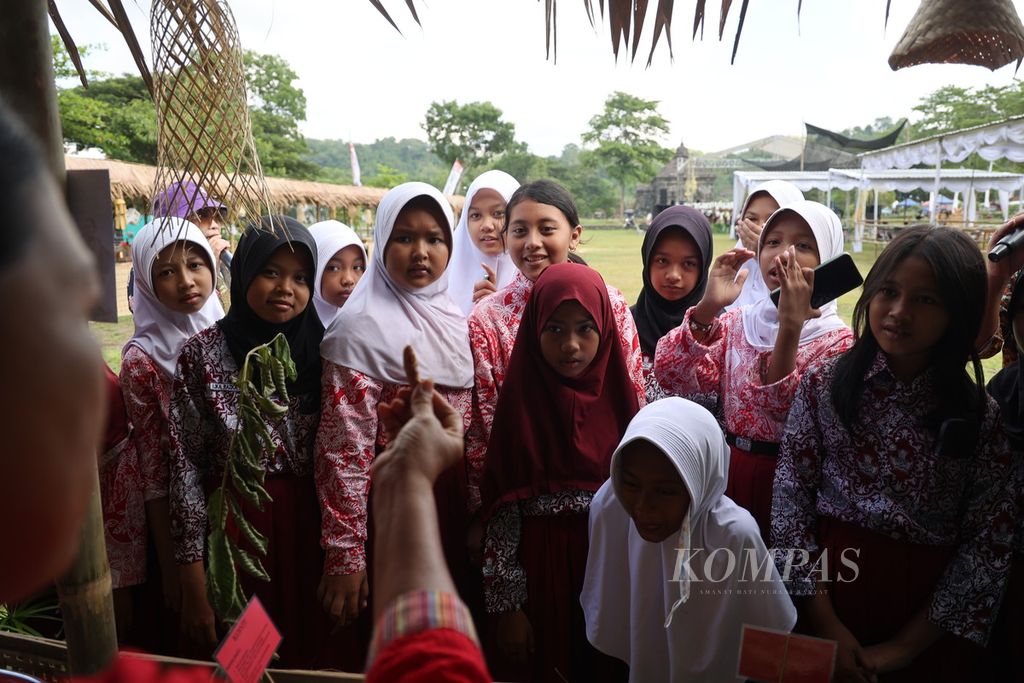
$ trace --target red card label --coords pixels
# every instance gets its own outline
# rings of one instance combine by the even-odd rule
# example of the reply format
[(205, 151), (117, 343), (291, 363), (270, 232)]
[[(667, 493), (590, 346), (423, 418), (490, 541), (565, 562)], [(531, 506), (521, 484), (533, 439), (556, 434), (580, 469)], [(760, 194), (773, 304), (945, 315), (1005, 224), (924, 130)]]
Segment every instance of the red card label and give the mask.
[(229, 632), (215, 654), (215, 658), (232, 683), (259, 683), (273, 654), (283, 638), (257, 597), (253, 596), (238, 620)]
[(743, 629), (737, 676), (766, 683), (829, 683), (833, 673), (837, 644), (833, 641), (745, 625)]

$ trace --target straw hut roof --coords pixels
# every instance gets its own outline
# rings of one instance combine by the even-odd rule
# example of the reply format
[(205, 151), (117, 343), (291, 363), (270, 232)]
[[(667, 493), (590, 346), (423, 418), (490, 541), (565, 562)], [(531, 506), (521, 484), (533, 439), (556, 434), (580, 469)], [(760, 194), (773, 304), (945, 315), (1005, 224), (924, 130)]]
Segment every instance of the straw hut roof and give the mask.
[[(341, 185), (319, 182), (267, 177), (266, 181), (271, 200), (275, 204), (283, 206), (302, 204), (341, 208), (376, 207), (387, 190), (381, 188)], [(89, 170), (104, 169), (109, 171), (112, 199), (141, 204), (148, 206), (153, 197), (157, 168), (152, 166), (106, 159), (99, 159), (65, 155), (65, 163), (67, 170)], [(463, 196), (447, 197), (456, 211), (461, 211), (464, 200)]]

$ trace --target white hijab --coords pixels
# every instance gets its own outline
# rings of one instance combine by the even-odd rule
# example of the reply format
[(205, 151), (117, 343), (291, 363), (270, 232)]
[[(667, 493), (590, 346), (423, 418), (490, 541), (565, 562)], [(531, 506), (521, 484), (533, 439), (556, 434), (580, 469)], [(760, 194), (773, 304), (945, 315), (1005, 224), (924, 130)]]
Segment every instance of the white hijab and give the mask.
[[(769, 290), (759, 269), (757, 257), (747, 260), (740, 268), (748, 270), (749, 274), (736, 301), (728, 306), (726, 310), (737, 308), (757, 302), (770, 294)], [(748, 196), (744, 203), (742, 210), (738, 218), (742, 218), (748, 209), (750, 203), (756, 194), (760, 192), (768, 193), (779, 205), (782, 209), (793, 203), (804, 199), (802, 192), (794, 184), (780, 180), (770, 180), (756, 186)], [(737, 247), (742, 246), (742, 241), (738, 241)]]
[(515, 278), (517, 270), (509, 255), (503, 252), (496, 257), (486, 255), (477, 246), (468, 231), (468, 213), (475, 194), (481, 189), (490, 189), (498, 192), (507, 203), (520, 184), (516, 179), (504, 171), (492, 170), (479, 175), (471, 184), (466, 192), (464, 206), (456, 229), (453, 236), (453, 251), (448, 270), (450, 295), (466, 316), (473, 310), (473, 286), (486, 275), (480, 263), (485, 263), (495, 270), (497, 282), (495, 284), (497, 289), (501, 289)]
[(361, 240), (352, 228), (336, 220), (329, 220), (316, 223), (308, 228), (316, 241), (318, 258), (316, 270), (313, 301), (317, 313), (326, 330), (330, 325), (340, 308), (325, 300), (322, 294), (322, 280), (327, 264), (336, 253), (349, 246), (357, 246), (362, 251), (364, 262), (368, 261), (366, 250)]
[[(175, 217), (160, 217), (142, 227), (135, 236), (132, 247), (132, 263), (136, 278), (133, 316), (135, 332), (123, 349), (122, 354), (132, 345), (137, 346), (153, 359), (163, 370), (173, 377), (181, 348), (188, 339), (224, 317), (224, 311), (216, 292), (217, 271), (214, 254), (207, 240), (198, 226), (184, 219)], [(166, 247), (178, 241), (186, 241), (204, 251), (213, 279), (213, 291), (201, 309), (192, 315), (175, 312), (159, 301), (154, 291), (152, 279), (152, 268), (160, 252)]]
[(393, 188), (381, 200), (376, 216), (373, 254), (367, 269), (349, 299), (326, 331), (321, 347), (321, 355), (330, 361), (384, 381), (405, 385), (407, 380), (403, 366), (403, 348), (411, 344), (417, 355), (421, 376), (443, 386), (467, 388), (473, 385), (474, 369), (465, 317), (448, 295), (448, 273), (443, 273), (437, 280), (426, 287), (411, 289), (394, 281), (387, 271), (384, 262), (384, 253), (399, 213), (410, 200), (425, 195), (436, 201), (446, 218), (447, 225), (441, 226), (450, 233), (453, 217), (449, 203), (436, 188), (421, 182), (408, 182)]
[[(752, 516), (724, 495), (730, 454), (718, 423), (708, 411), (686, 399), (673, 397), (650, 403), (635, 415), (611, 460), (611, 479), (597, 492), (590, 509), (590, 550), (581, 601), (585, 616), (588, 639), (598, 650), (629, 663), (631, 681), (656, 681), (720, 683), (735, 680), (743, 624), (788, 631), (796, 622), (796, 612)], [(678, 535), (659, 544), (643, 541), (619, 500), (622, 449), (634, 440), (648, 440), (672, 461), (691, 496), (691, 505)], [(681, 550), (692, 551), (691, 574), (677, 561)], [(726, 572), (730, 552), (737, 562), (733, 572)], [(744, 569), (749, 557), (756, 562), (758, 570)], [(714, 552), (708, 575), (704, 561)]]
[[(840, 219), (831, 209), (819, 203), (802, 199), (774, 212), (765, 223), (758, 246), (758, 256), (769, 227), (782, 215), (791, 211), (797, 213), (808, 223), (817, 243), (820, 263), (843, 254), (844, 237)], [(741, 309), (746, 341), (760, 351), (773, 350), (778, 330), (778, 310), (767, 293), (758, 302)], [(801, 331), (799, 345), (804, 344), (827, 333), (848, 326), (838, 317), (838, 302), (834, 300), (820, 307), (821, 317), (805, 321)]]

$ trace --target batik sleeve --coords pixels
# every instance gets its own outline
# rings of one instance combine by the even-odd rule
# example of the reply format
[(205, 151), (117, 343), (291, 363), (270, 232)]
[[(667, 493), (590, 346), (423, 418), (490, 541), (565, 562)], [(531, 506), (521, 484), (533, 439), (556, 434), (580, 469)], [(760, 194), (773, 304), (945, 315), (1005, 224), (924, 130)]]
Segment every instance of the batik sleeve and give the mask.
[(374, 459), (378, 424), (376, 409), (382, 393), (382, 383), (354, 370), (325, 360), (322, 381), (322, 412), (315, 445), (315, 476), (322, 517), (322, 544), (326, 552), (324, 573), (331, 575), (349, 575), (366, 569), (365, 544), (367, 537), (367, 509), (370, 481), (370, 468)]

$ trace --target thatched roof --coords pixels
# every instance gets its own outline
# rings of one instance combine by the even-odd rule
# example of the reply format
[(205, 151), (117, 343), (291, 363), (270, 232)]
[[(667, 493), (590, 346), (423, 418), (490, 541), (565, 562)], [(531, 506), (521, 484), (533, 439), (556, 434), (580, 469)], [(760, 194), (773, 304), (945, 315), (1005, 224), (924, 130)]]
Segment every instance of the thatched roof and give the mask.
[[(382, 188), (340, 185), (318, 182), (268, 177), (266, 179), (272, 202), (282, 206), (302, 204), (341, 208), (376, 207), (387, 190)], [(69, 170), (107, 169), (110, 174), (112, 200), (122, 199), (127, 202), (148, 206), (153, 196), (157, 167), (114, 160), (89, 158), (65, 155), (65, 166)], [(461, 210), (464, 200), (462, 196), (448, 198), (456, 211)]]

